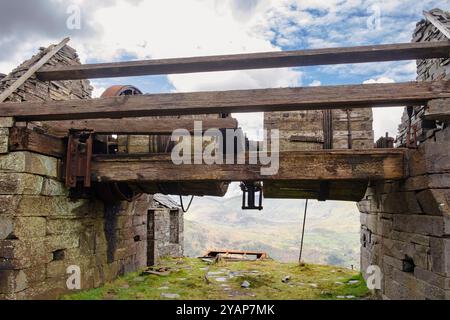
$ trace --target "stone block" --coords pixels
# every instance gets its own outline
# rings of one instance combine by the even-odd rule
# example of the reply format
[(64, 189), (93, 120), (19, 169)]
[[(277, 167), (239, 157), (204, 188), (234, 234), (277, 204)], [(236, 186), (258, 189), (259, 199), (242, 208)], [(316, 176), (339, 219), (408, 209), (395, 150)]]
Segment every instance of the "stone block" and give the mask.
[(20, 196), (10, 195), (0, 195), (0, 216), (3, 215), (13, 215), (21, 199), (21, 197)]
[(392, 277), (395, 281), (401, 288), (400, 292), (402, 293), (401, 297), (397, 298), (397, 297), (390, 296), (391, 299), (422, 300), (426, 298), (425, 288), (424, 287), (424, 283), (418, 279), (411, 273), (404, 272), (400, 270), (394, 268)]
[(370, 213), (370, 201), (367, 199), (365, 199), (357, 203), (358, 210), (363, 213)]
[(55, 196), (51, 197), (43, 196), (22, 196), (15, 211), (15, 215), (20, 216), (43, 216), (60, 217), (64, 216), (83, 217), (87, 217), (97, 215), (99, 211), (97, 210), (95, 201), (85, 200), (84, 199), (75, 201), (63, 196)]
[(387, 264), (399, 270), (401, 270), (403, 265), (403, 263), (401, 259), (398, 259), (387, 255), (383, 255), (383, 264)]
[(13, 237), (20, 239), (27, 239), (45, 237), (46, 231), (46, 219), (42, 217), (15, 217), (14, 220), (14, 229), (12, 233)]
[(51, 177), (58, 178), (58, 171), (59, 163), (57, 158), (55, 158), (25, 151), (21, 151), (17, 152), (11, 152), (7, 154), (0, 155), (0, 170), (16, 172), (28, 173)]
[(53, 235), (72, 234), (82, 232), (84, 225), (86, 219), (72, 217), (58, 218), (49, 217), (47, 221), (46, 230), (47, 235)]
[[(49, 262), (46, 266), (47, 270), (47, 278), (55, 278), (68, 277), (67, 268), (72, 265), (76, 265), (80, 267), (81, 274), (83, 274), (91, 268), (93, 267), (91, 258), (81, 256), (75, 260), (67, 259), (66, 258), (62, 260), (54, 261)], [(84, 279), (85, 280), (82, 276), (82, 283)]]
[(11, 294), (23, 291), (31, 285), (43, 281), (46, 277), (46, 271), (45, 266), (36, 266), (36, 267), (19, 270), (0, 270), (0, 293)]
[(71, 265), (66, 262), (67, 261), (51, 261), (46, 265), (47, 271), (47, 277), (50, 278), (60, 278), (66, 276), (67, 267)]
[(18, 292), (22, 291), (28, 287), (27, 279), (25, 273), (21, 270), (0, 270), (0, 293), (7, 294)]
[(430, 246), (431, 266), (429, 270), (444, 276), (450, 277), (450, 239), (446, 238), (442, 238), (430, 237)]
[(413, 259), (415, 265), (419, 266), (425, 269), (427, 269), (430, 263), (430, 249), (427, 247), (412, 243), (410, 243), (389, 239), (384, 238), (382, 242), (382, 251), (384, 254), (395, 258), (401, 260), (405, 259), (407, 256)]
[(424, 246), (429, 246), (430, 244), (430, 238), (431, 237), (418, 234), (405, 232), (397, 231), (392, 231), (391, 237), (393, 240), (397, 240), (405, 242), (413, 243), (418, 244)]
[[(425, 143), (421, 144), (418, 151), (421, 155), (415, 155), (413, 166), (410, 166), (411, 171), (414, 175), (428, 173), (441, 173), (450, 172), (450, 144), (447, 142), (450, 141), (450, 126), (445, 129), (435, 133), (436, 141), (430, 139)], [(417, 163), (417, 161), (421, 161), (422, 163)]]
[(55, 299), (60, 296), (71, 292), (67, 288), (66, 282), (67, 278), (65, 276), (60, 278), (48, 278), (42, 281), (31, 286), (25, 290), (13, 295), (11, 299), (19, 299), (17, 300), (29, 299), (40, 300)]
[(69, 192), (69, 189), (65, 186), (63, 182), (58, 181), (54, 179), (49, 178), (45, 178), (43, 181), (43, 187), (42, 185), (41, 195), (48, 196), (68, 196)]
[(39, 194), (42, 188), (43, 179), (41, 176), (24, 173), (6, 173), (0, 172), (0, 194), (8, 194), (23, 195), (21, 194), (30, 195), (35, 195)]
[(425, 269), (419, 267), (415, 267), (414, 270), (414, 276), (418, 279), (426, 283), (431, 285), (445, 290), (449, 290), (450, 288), (450, 278), (441, 275)]
[(11, 237), (12, 234), (14, 229), (14, 224), (12, 216), (0, 215), (0, 240), (3, 240)]
[(442, 217), (423, 215), (406, 215), (398, 214), (393, 216), (393, 229), (399, 231), (412, 233), (416, 233), (424, 235), (443, 236), (445, 232), (444, 225), (444, 220)]
[(450, 189), (429, 189), (420, 192), (416, 195), (420, 204), (423, 209), (424, 213), (431, 215), (442, 216), (450, 216)]
[(393, 230), (392, 225), (393, 227), (393, 223), (391, 219), (388, 219), (382, 218), (377, 221), (377, 234), (378, 234), (384, 237), (391, 237), (391, 234)]
[(0, 256), (5, 259), (0, 260), (0, 269), (22, 269), (32, 267), (38, 265), (43, 265), (51, 261), (53, 257), (51, 251), (48, 251), (43, 239), (24, 239), (26, 240), (17, 239), (13, 240), (0, 240)]
[(438, 174), (434, 174), (422, 175), (409, 178), (401, 185), (401, 191), (417, 191), (436, 188), (436, 189), (445, 188), (450, 188), (450, 173), (440, 173)]
[(0, 117), (0, 128), (10, 128), (14, 126), (14, 118), (12, 117)]
[(67, 249), (72, 248), (76, 248), (80, 246), (80, 238), (78, 234), (64, 234), (62, 235), (54, 235), (45, 237), (44, 241), (45, 243), (46, 250), (49, 252), (54, 252), (52, 251)]
[(7, 128), (5, 132), (5, 130), (4, 128), (0, 128), (0, 154), (4, 154), (8, 153), (9, 149), (9, 133)]
[(421, 214), (422, 210), (417, 199), (415, 192), (395, 192), (382, 195), (382, 212), (391, 213), (417, 214)]

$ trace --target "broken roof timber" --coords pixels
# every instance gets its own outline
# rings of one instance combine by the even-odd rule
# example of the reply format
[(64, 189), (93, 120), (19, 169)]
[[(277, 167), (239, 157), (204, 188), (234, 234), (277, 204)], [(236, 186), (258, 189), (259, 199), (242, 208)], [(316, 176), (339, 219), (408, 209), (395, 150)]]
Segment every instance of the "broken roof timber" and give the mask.
[(97, 155), (93, 157), (92, 172), (93, 181), (104, 182), (109, 181), (139, 183), (145, 182), (194, 181), (263, 181), (324, 180), (350, 180), (354, 181), (369, 180), (396, 180), (405, 178), (406, 170), (404, 161), (406, 149), (395, 149), (342, 150), (312, 151), (289, 151), (279, 152), (279, 168), (278, 173), (271, 175), (264, 175), (260, 173), (261, 166), (254, 164), (183, 164), (177, 165), (172, 162), (170, 155), (159, 154), (155, 155)]
[(374, 62), (439, 58), (448, 58), (450, 54), (450, 42), (439, 42), (406, 43), (348, 47), (272, 52), (209, 56), (181, 58), (146, 60), (106, 63), (50, 67), (43, 68), (37, 72), (38, 78), (44, 81), (57, 80), (68, 80), (94, 78), (171, 74), (235, 70), (306, 66), (319, 65)]
[(445, 24), (440, 21), (439, 21), (437, 17), (431, 13), (426, 11), (423, 11), (423, 13), (427, 20), (432, 24), (443, 34), (449, 39), (450, 39), (450, 30)]
[(440, 98), (450, 98), (450, 81), (444, 81), (353, 85), (264, 89), (177, 93), (155, 94), (131, 96), (122, 96), (96, 99), (82, 100), (6, 103), (0, 104), (1, 116), (14, 117), (19, 121), (69, 120), (84, 119), (137, 117), (200, 114), (285, 111), (329, 109), (364, 107), (376, 107), (414, 105), (424, 105), (430, 100)]

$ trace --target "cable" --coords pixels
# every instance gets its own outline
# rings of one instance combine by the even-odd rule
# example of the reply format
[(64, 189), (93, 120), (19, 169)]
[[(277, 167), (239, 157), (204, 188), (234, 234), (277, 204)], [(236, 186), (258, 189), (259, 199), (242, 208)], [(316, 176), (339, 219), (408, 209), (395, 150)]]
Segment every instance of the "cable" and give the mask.
[(302, 229), (301, 242), (300, 247), (299, 260), (299, 264), (301, 264), (301, 260), (303, 247), (304, 234), (305, 228), (306, 217), (308, 204), (308, 199), (306, 199), (304, 213), (303, 224)]
[(180, 203), (183, 213), (186, 213), (189, 209), (192, 203), (194, 196), (191, 196), (191, 199), (189, 203), (187, 208), (185, 209), (184, 207), (182, 195), (179, 195), (180, 199)]

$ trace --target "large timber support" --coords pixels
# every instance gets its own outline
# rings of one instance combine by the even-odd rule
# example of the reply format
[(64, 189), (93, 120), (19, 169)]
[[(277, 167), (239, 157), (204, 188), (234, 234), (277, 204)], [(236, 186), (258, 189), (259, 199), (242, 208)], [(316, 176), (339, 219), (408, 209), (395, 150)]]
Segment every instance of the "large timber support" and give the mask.
[(18, 121), (37, 121), (135, 117), (184, 115), (195, 114), (236, 113), (251, 112), (308, 110), (367, 107), (383, 107), (409, 105), (413, 106), (426, 104), (429, 100), (441, 98), (450, 98), (450, 81), (432, 81), (428, 82), (417, 82), (378, 84), (350, 85), (312, 87), (218, 91), (206, 92), (156, 94), (133, 96), (123, 96), (84, 100), (54, 101), (18, 103), (1, 103), (1, 108), (3, 116), (15, 117)]
[(291, 152), (284, 152), (270, 155), (274, 159), (279, 158), (279, 170), (275, 174), (265, 175), (261, 173), (261, 168), (268, 167), (257, 164), (183, 164), (177, 165), (172, 162), (170, 155), (156, 155), (146, 156), (142, 155), (106, 156), (99, 155), (95, 156), (92, 166), (93, 179), (99, 182), (106, 181), (146, 182), (155, 181), (251, 181), (282, 180), (397, 180), (406, 177), (406, 170), (404, 165), (405, 149), (373, 149), (371, 150), (346, 150)]

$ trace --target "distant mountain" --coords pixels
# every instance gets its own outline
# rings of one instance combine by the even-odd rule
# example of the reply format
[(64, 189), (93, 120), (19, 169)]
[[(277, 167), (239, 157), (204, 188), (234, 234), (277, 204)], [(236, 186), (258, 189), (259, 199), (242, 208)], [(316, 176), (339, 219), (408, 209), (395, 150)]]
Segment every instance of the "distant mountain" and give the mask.
[[(241, 210), (241, 197), (235, 196), (228, 198), (200, 197), (195, 198), (189, 211), (185, 215), (185, 254), (191, 257), (200, 256), (210, 249), (260, 250), (265, 251), (274, 259), (286, 262), (298, 261), (304, 205), (305, 200), (289, 199), (264, 199), (264, 207), (263, 211)], [(310, 263), (338, 265), (348, 267), (352, 266), (359, 267), (359, 213), (354, 203), (333, 201), (321, 202), (309, 200), (307, 215), (303, 255), (303, 260)]]

